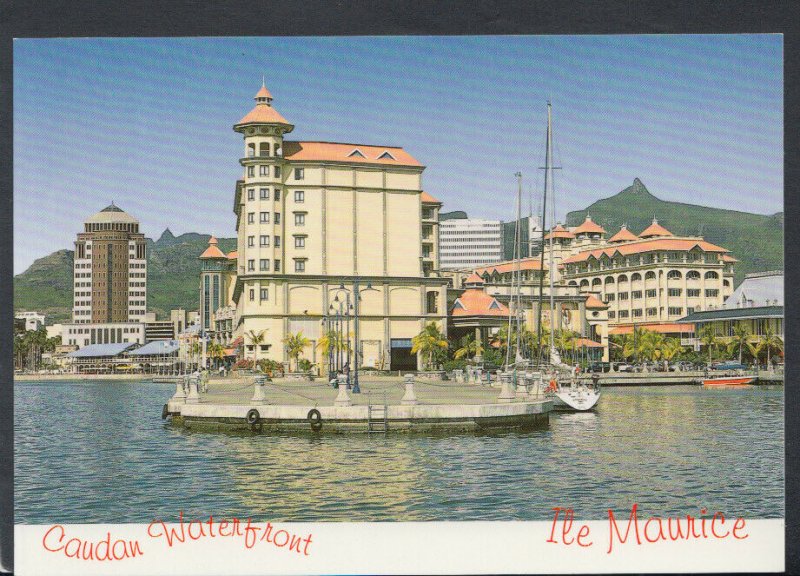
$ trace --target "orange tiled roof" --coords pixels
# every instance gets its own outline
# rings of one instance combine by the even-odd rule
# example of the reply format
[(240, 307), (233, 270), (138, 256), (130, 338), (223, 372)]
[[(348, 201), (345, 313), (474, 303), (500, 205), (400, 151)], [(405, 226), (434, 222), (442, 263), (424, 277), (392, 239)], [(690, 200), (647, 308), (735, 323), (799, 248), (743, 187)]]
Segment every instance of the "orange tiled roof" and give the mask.
[[(643, 323), (638, 325), (641, 329), (662, 333), (694, 333), (694, 324), (688, 323)], [(609, 330), (609, 335), (619, 335), (632, 334), (634, 329), (634, 325), (628, 324), (617, 326)]]
[(262, 86), (255, 96), (256, 99), (263, 98), (272, 99), (272, 95), (263, 83)]
[(442, 204), (442, 202), (438, 200), (425, 191), (424, 190), (421, 194), (421, 202), (425, 203), (438, 204)]
[(288, 126), (292, 126), (275, 108), (270, 105), (263, 103), (259, 103), (246, 115), (242, 119), (237, 122), (236, 126), (252, 123), (265, 124), (282, 124)]
[[(507, 261), (479, 268), (474, 271), (479, 275), (482, 275), (487, 272), (491, 275), (495, 270), (500, 274), (502, 274), (515, 271), (515, 261)], [(540, 257), (533, 257), (529, 258), (520, 259), (520, 270), (541, 270), (541, 261)]]
[(611, 257), (618, 253), (623, 256), (639, 253), (661, 250), (674, 251), (688, 251), (697, 246), (705, 252), (714, 252), (727, 253), (726, 249), (703, 240), (660, 238), (654, 238), (616, 245), (612, 247), (584, 251), (573, 255), (563, 260), (563, 264), (582, 262), (592, 257), (598, 259), (604, 254)]
[[(406, 152), (403, 148), (342, 143), (311, 141), (284, 141), (284, 157), (291, 160), (351, 162), (356, 163), (362, 163), (421, 167), (422, 164)], [(360, 152), (360, 155), (354, 153), (356, 149)]]
[(610, 243), (620, 242), (635, 241), (640, 238), (634, 234), (623, 225), (617, 233), (611, 237), (608, 241)]
[(227, 256), (228, 259), (237, 259), (238, 257), (238, 250), (234, 250), (230, 252), (229, 252)]
[(508, 316), (508, 308), (490, 295), (485, 293), (482, 289), (476, 288), (472, 288), (465, 291), (457, 298), (451, 310), (451, 316)]
[(658, 236), (673, 236), (673, 234), (662, 226), (658, 224), (658, 220), (654, 219), (651, 225), (642, 232), (638, 237), (643, 238)]
[(590, 294), (587, 298), (585, 306), (589, 309), (604, 309), (608, 308), (608, 305), (604, 303), (594, 295)]
[(551, 230), (551, 232), (545, 235), (544, 239), (547, 240), (552, 236), (554, 238), (575, 238), (575, 235), (564, 228), (559, 224)]
[(473, 272), (464, 282), (464, 284), (480, 283), (481, 284), (485, 283), (485, 282), (482, 277), (477, 274), (478, 273)]
[(738, 259), (728, 254), (723, 254), (722, 257), (721, 257), (723, 261), (730, 262), (738, 262)]
[(573, 340), (576, 347), (602, 348), (604, 348), (602, 344), (586, 338), (577, 338)]
[(226, 256), (218, 247), (218, 243), (217, 239), (212, 235), (209, 240), (209, 245), (206, 249), (200, 256), (200, 258), (212, 259), (213, 258), (226, 258)]
[(572, 234), (591, 233), (596, 233), (603, 234), (607, 232), (603, 227), (592, 221), (591, 216), (587, 215), (585, 221), (580, 225), (576, 228), (572, 230)]

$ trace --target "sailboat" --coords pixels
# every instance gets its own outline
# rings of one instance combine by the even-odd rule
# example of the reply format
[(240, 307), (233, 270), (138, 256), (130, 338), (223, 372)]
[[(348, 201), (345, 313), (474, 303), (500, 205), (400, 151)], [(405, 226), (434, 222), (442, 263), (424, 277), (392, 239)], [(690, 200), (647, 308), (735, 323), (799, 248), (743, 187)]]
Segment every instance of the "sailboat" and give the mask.
[[(555, 267), (554, 258), (554, 236), (551, 232), (549, 251), (549, 313), (551, 328), (549, 332), (549, 362), (552, 375), (546, 394), (553, 403), (554, 411), (586, 411), (594, 409), (600, 397), (600, 389), (576, 383), (576, 370), (563, 362), (554, 342), (555, 313), (554, 274)], [(553, 221), (555, 221), (555, 208), (552, 171), (552, 133), (551, 104), (548, 100), (546, 155), (542, 215), (541, 265), (544, 261), (544, 232), (546, 226), (548, 187), (550, 191)], [(538, 316), (537, 329), (538, 333), (537, 342), (541, 342), (543, 286), (543, 265), (540, 277)], [(569, 378), (569, 386), (563, 386), (561, 382)], [(542, 366), (540, 345), (539, 365)]]

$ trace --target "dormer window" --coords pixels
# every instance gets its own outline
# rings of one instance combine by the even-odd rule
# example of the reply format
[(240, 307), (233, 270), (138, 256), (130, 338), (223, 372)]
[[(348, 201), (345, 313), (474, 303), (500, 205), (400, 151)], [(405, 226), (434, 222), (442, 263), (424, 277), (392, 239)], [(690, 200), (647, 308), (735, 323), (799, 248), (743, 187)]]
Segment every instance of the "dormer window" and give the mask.
[(358, 149), (356, 148), (347, 156), (350, 157), (356, 157), (365, 158), (364, 154)]
[(377, 158), (383, 160), (387, 159), (392, 160), (396, 160), (396, 159), (392, 154), (387, 151), (385, 151)]

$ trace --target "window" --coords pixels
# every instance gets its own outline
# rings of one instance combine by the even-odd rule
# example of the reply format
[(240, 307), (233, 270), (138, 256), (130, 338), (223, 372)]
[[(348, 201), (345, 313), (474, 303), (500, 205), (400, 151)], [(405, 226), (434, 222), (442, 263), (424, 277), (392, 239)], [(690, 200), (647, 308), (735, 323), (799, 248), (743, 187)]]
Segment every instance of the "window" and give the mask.
[(716, 297), (720, 294), (718, 289), (706, 289), (705, 292), (705, 296), (708, 297)]
[(273, 261), (274, 267), (275, 268), (273, 268), (275, 272), (280, 272), (280, 263), (281, 263), (280, 259), (276, 259)]
[(276, 212), (274, 216), (274, 223), (276, 224), (280, 224), (281, 220), (281, 216), (280, 213)]
[(639, 318), (643, 316), (643, 310), (641, 309), (636, 309), (632, 311), (632, 316), (636, 318)]
[(248, 166), (247, 169), (247, 176), (251, 178), (255, 176), (255, 167), (253, 166)]
[(274, 200), (276, 201), (280, 201), (281, 197), (281, 190), (276, 188), (274, 191)]
[(609, 301), (614, 301), (615, 299), (615, 294), (611, 293), (606, 295), (606, 300)]
[(657, 308), (653, 307), (649, 308), (648, 307), (646, 312), (648, 316), (655, 316), (657, 313)]
[(259, 168), (259, 176), (269, 176), (269, 166), (267, 165), (260, 165)]
[(655, 279), (656, 277), (656, 276), (655, 272), (651, 271), (647, 271), (645, 275), (645, 279)]
[(669, 279), (681, 279), (682, 275), (680, 271), (676, 270), (670, 270), (667, 275), (668, 280)]
[(305, 260), (301, 260), (297, 259), (299, 260), (295, 260), (295, 272), (305, 272)]
[(249, 212), (247, 218), (247, 222), (248, 224), (252, 224), (254, 223), (255, 213), (251, 212)]
[(275, 236), (274, 239), (274, 245), (277, 249), (278, 248), (281, 246), (281, 237), (279, 236)]
[(260, 188), (260, 199), (263, 200), (268, 200), (269, 198), (269, 189), (267, 188)]
[(249, 259), (248, 262), (248, 271), (254, 271), (255, 269), (255, 260), (253, 259)]
[(254, 247), (254, 236), (248, 236), (248, 238), (247, 243), (248, 247)]
[(611, 319), (615, 318), (616, 316), (616, 312), (614, 311), (609, 311), (608, 313), (608, 317)]
[(712, 271), (708, 271), (710, 272), (706, 272), (704, 278), (707, 279), (718, 279), (719, 277), (717, 273)]
[(263, 223), (269, 223), (269, 212), (261, 212), (260, 215), (260, 222)]
[(255, 291), (254, 289), (250, 289), (249, 292), (249, 297), (250, 301), (254, 301), (255, 299)]
[(294, 194), (294, 199), (295, 203), (304, 203), (304, 191), (295, 191)]
[(248, 189), (248, 195), (247, 193), (248, 199), (249, 200), (254, 200), (255, 198), (255, 190), (253, 189)]
[(629, 316), (629, 312), (626, 310), (621, 310), (619, 313), (619, 317), (622, 318), (628, 318)]
[(269, 238), (271, 238), (267, 235), (261, 235), (260, 238), (260, 246), (264, 247), (269, 246)]
[(300, 180), (304, 179), (304, 168), (295, 168), (294, 172), (295, 180)]
[(682, 292), (682, 289), (678, 288), (669, 288), (668, 291), (668, 296), (671, 297), (677, 297), (681, 296)]
[(261, 288), (260, 291), (260, 301), (264, 301), (268, 300), (268, 288)]
[(642, 292), (641, 290), (631, 291), (631, 298), (634, 299), (641, 299), (642, 297)]
[(692, 280), (696, 279), (700, 279), (701, 275), (698, 271), (690, 271), (686, 274), (686, 278)]
[(687, 314), (690, 314), (694, 313), (695, 309), (695, 307), (687, 307)]
[(269, 259), (260, 259), (260, 263), (259, 268), (260, 271), (268, 272), (269, 270)]
[(274, 176), (277, 178), (281, 177), (281, 170), (280, 166), (275, 166), (274, 169)]
[(302, 236), (295, 236), (294, 241), (295, 239), (295, 248), (305, 248), (305, 241), (306, 237)]
[(648, 298), (652, 298), (656, 297), (657, 293), (656, 289), (650, 289), (646, 290), (646, 297)]
[(682, 313), (682, 308), (680, 307), (669, 307), (668, 310), (669, 315), (681, 315)]
[(295, 213), (294, 216), (294, 221), (295, 225), (300, 226), (304, 226), (305, 224), (305, 213)]
[(619, 295), (619, 300), (628, 300), (628, 292), (620, 292)]
[(687, 296), (690, 297), (699, 297), (700, 295), (700, 289), (687, 289)]

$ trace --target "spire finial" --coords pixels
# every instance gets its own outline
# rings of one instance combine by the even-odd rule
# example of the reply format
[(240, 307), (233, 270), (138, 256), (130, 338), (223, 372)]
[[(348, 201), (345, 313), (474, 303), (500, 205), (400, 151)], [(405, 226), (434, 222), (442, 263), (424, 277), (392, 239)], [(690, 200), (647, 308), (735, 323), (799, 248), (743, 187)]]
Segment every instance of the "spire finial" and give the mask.
[(266, 75), (262, 74), (262, 88), (263, 88), (267, 87), (265, 85), (265, 76)]

